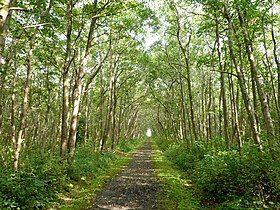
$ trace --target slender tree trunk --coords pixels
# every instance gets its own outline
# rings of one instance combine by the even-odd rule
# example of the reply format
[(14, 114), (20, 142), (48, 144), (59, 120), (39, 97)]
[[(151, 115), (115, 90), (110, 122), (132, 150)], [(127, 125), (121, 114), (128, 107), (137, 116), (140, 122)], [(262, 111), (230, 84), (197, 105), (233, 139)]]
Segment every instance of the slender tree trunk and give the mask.
[[(272, 26), (271, 31), (271, 32), (273, 43), (273, 50), (274, 58), (277, 68), (277, 75), (278, 91), (278, 95), (277, 97), (279, 110), (280, 108), (280, 64), (278, 56), (279, 55), (277, 51), (277, 44), (276, 39), (274, 34), (274, 30)], [(278, 118), (278, 119), (280, 123), (280, 114)]]
[(258, 112), (258, 100), (256, 86), (256, 82), (255, 82), (253, 74), (251, 74), (251, 84), (252, 88), (253, 104), (253, 108), (252, 106), (255, 116), (256, 120), (258, 127), (257, 126), (259, 132), (260, 130), (260, 126)]
[(104, 125), (103, 118), (104, 100), (105, 100), (104, 96), (105, 90), (104, 92), (103, 81), (103, 73), (101, 70), (100, 79), (100, 102), (99, 119), (99, 135), (100, 141), (99, 145), (99, 149), (101, 152), (104, 148), (105, 142), (104, 144), (103, 133)]
[[(0, 10), (1, 15), (0, 32), (0, 60), (2, 60), (5, 48), (5, 44), (7, 35), (8, 33), (8, 29), (10, 22), (12, 14), (12, 9), (10, 12), (8, 8), (13, 7), (16, 2), (16, 0), (7, 0), (2, 2), (3, 4), (2, 8)], [(1, 61), (0, 64), (0, 110), (0, 137), (2, 133), (3, 113), (3, 89), (6, 76), (5, 67), (5, 63), (4, 65)], [(6, 2), (6, 6), (5, 4)]]
[[(3, 71), (4, 70), (0, 69), (0, 74), (1, 72), (0, 78), (0, 138), (2, 133), (3, 115), (3, 90), (4, 84), (6, 77), (6, 73), (1, 71)], [(0, 67), (1, 69), (1, 65), (0, 63)], [(1, 141), (1, 137), (0, 139)]]
[(17, 80), (17, 67), (16, 56), (15, 54), (14, 61), (14, 69), (13, 84), (13, 88), (11, 100), (11, 140), (12, 138), (13, 147), (16, 148), (16, 132), (15, 109), (16, 90)]
[(276, 136), (275, 135), (274, 127), (272, 118), (271, 117), (268, 102), (267, 97), (264, 91), (263, 85), (261, 79), (261, 75), (259, 75), (255, 61), (253, 53), (253, 47), (248, 35), (247, 28), (244, 21), (244, 16), (240, 9), (241, 8), (237, 8), (239, 17), (239, 20), (242, 27), (242, 32), (244, 37), (246, 50), (249, 61), (252, 74), (256, 83), (257, 88), (260, 102), (261, 104), (263, 116), (266, 124), (266, 129), (268, 134), (272, 137)]
[(179, 77), (180, 93), (180, 119), (181, 125), (180, 125), (182, 133), (182, 140), (187, 141), (187, 144), (189, 147), (190, 143), (187, 138), (187, 134), (186, 129), (187, 125), (186, 118), (186, 113), (184, 101), (184, 91), (182, 77), (183, 76), (179, 75), (180, 79)]
[(129, 125), (127, 131), (127, 140), (129, 140), (129, 139), (134, 137), (135, 135), (135, 131), (137, 126), (136, 122), (137, 122), (138, 115), (138, 111), (139, 111), (137, 107), (135, 108), (137, 109), (133, 110), (132, 111), (131, 115), (132, 114), (129, 119)]
[(162, 132), (165, 136), (165, 138), (168, 138), (168, 134), (161, 121), (160, 116), (160, 105), (158, 105), (157, 110), (157, 119), (156, 119), (160, 129), (158, 130), (162, 130)]
[(237, 76), (244, 104), (247, 112), (254, 141), (259, 147), (262, 150), (262, 146), (261, 142), (257, 128), (257, 124), (255, 116), (253, 112), (251, 102), (246, 88), (245, 81), (242, 71), (239, 65), (234, 51), (233, 42), (233, 34), (234, 36), (232, 21), (230, 16), (228, 13), (226, 4), (225, 7), (225, 15), (228, 22), (228, 43), (230, 51), (231, 58), (232, 60), (237, 73)]
[(229, 148), (230, 145), (228, 131), (229, 126), (228, 125), (228, 113), (227, 108), (226, 91), (225, 82), (223, 65), (222, 62), (222, 54), (220, 42), (220, 37), (219, 24), (217, 19), (216, 21), (216, 33), (217, 49), (219, 60), (219, 69), (221, 73), (221, 94), (223, 110), (224, 126), (224, 135), (226, 143), (227, 148)]
[(203, 80), (202, 80), (203, 82), (201, 96), (200, 95), (201, 101), (201, 111), (202, 125), (202, 129), (204, 141), (204, 143), (207, 143), (207, 124), (206, 126), (207, 121), (206, 106), (206, 100), (207, 102), (206, 94), (206, 90), (205, 86), (206, 87), (205, 83), (206, 79), (205, 80), (205, 75), (203, 75)]
[(11, 10), (7, 9), (12, 7), (16, 4), (16, 0), (6, 0), (7, 4), (8, 5), (3, 6), (0, 10), (1, 15), (0, 32), (0, 61), (3, 57), (3, 53), (4, 53), (6, 39), (8, 31), (8, 29), (10, 22), (13, 10)]
[(84, 138), (84, 144), (86, 145), (88, 141), (89, 129), (89, 125), (90, 121), (89, 116), (89, 109), (88, 96), (85, 100), (85, 123)]
[(45, 113), (44, 128), (44, 129), (41, 135), (41, 139), (42, 143), (41, 142), (42, 151), (43, 153), (47, 144), (50, 139), (51, 132), (46, 128), (49, 128), (49, 124), (51, 124), (50, 120), (51, 110), (51, 84), (49, 82), (49, 76), (48, 71), (46, 77), (47, 86), (47, 90), (48, 96), (47, 105)]
[(62, 75), (63, 73), (63, 82), (62, 113), (61, 136), (61, 140), (60, 155), (64, 159), (67, 151), (68, 142), (69, 126), (69, 75), (69, 71), (71, 63), (71, 39), (72, 29), (73, 13), (72, 15), (73, 7), (73, 0), (69, 0), (67, 8), (68, 8), (67, 19), (67, 33), (66, 38), (67, 36), (66, 45), (66, 51), (63, 69)]
[[(104, 129), (102, 135), (102, 144), (101, 151), (103, 151), (106, 147), (107, 142), (109, 134), (111, 118), (111, 100), (110, 95), (111, 90), (109, 90), (107, 102), (106, 114), (105, 116)], [(110, 82), (111, 84), (111, 81)]]
[(95, 0), (93, 4), (93, 9), (90, 27), (87, 39), (87, 43), (84, 55), (81, 60), (79, 66), (77, 78), (74, 93), (74, 99), (72, 115), (70, 128), (69, 135), (69, 160), (68, 158), (69, 165), (73, 165), (72, 164), (74, 160), (74, 156), (76, 147), (76, 136), (78, 123), (78, 119), (80, 102), (82, 91), (83, 80), (84, 74), (84, 69), (86, 65), (90, 55), (90, 51), (92, 46), (93, 37), (93, 33), (96, 25), (97, 19), (97, 0)]
[[(188, 91), (188, 96), (190, 107), (190, 115), (192, 127), (192, 131), (194, 136), (194, 140), (196, 141), (198, 140), (196, 128), (194, 112), (193, 98), (191, 82), (190, 73), (190, 66), (189, 57), (186, 51), (187, 51), (185, 47), (183, 45), (181, 41), (181, 36), (180, 38), (181, 29), (180, 22), (179, 13), (175, 5), (174, 4), (175, 11), (176, 10), (177, 28), (177, 33), (176, 35), (178, 43), (183, 55), (186, 67), (186, 75)], [(191, 36), (189, 36), (189, 41), (188, 39), (187, 47), (189, 46), (191, 38)]]
[(116, 133), (117, 142), (115, 143), (119, 144), (121, 136), (121, 132), (123, 121), (123, 111), (124, 113), (123, 106), (124, 108), (123, 101), (124, 101), (122, 97), (121, 98), (119, 104), (120, 104), (118, 112), (118, 121), (116, 129), (117, 135)]
[[(264, 15), (262, 18), (262, 25), (263, 39), (263, 43), (265, 51), (266, 62), (266, 66), (268, 70), (270, 77), (271, 86), (272, 90), (272, 96), (274, 101), (277, 114), (280, 118), (280, 112), (277, 100), (277, 93), (276, 93), (274, 77), (272, 70), (271, 63), (269, 59), (267, 43), (266, 36), (265, 25), (264, 20)], [(267, 13), (263, 14), (265, 15)], [(273, 40), (273, 37), (272, 38)]]
[(71, 122), (69, 133), (68, 147), (69, 153), (69, 157), (68, 162), (71, 166), (74, 160), (74, 156), (76, 147), (76, 137), (78, 124), (79, 110), (80, 102), (82, 91), (82, 80), (84, 73), (84, 67), (86, 60), (87, 59), (82, 59), (79, 69), (78, 78), (77, 78), (75, 87), (74, 92), (73, 100), (74, 100), (73, 104), (73, 108)]
[(35, 46), (35, 43), (37, 28), (30, 43), (30, 48), (27, 55), (27, 74), (25, 86), (24, 91), (22, 106), (21, 111), (19, 129), (17, 138), (16, 143), (14, 158), (14, 167), (15, 171), (17, 171), (19, 166), (19, 162), (20, 154), (22, 146), (22, 143), (25, 137), (25, 132), (27, 115), (28, 111), (28, 99), (30, 86), (31, 82), (33, 66), (32, 68), (33, 51)]
[[(232, 109), (233, 127), (232, 137), (232, 141), (234, 141), (235, 137), (235, 132), (237, 136), (238, 145), (239, 149), (239, 153), (242, 154), (243, 143), (241, 137), (240, 130), (240, 126), (238, 116), (238, 102), (239, 104), (238, 98), (235, 93), (234, 84), (233, 76), (230, 76), (229, 80), (230, 92), (231, 93)], [(237, 86), (237, 92), (239, 91)], [(233, 73), (232, 71), (231, 73)]]
[(114, 106), (114, 99), (115, 91), (114, 89), (115, 85), (116, 71), (117, 67), (116, 62), (117, 62), (117, 58), (116, 57), (116, 61), (113, 61), (114, 56), (112, 55), (110, 67), (111, 70), (110, 75), (110, 81), (108, 95), (108, 107), (107, 124), (106, 133), (103, 134), (107, 136), (106, 139), (108, 139), (110, 135), (111, 144), (111, 148), (112, 150), (114, 146), (114, 142), (115, 138), (113, 129), (114, 129), (113, 125), (114, 117), (114, 112), (113, 114)]
[(111, 149), (113, 150), (115, 146), (115, 143), (117, 138), (116, 121), (116, 116), (117, 100), (116, 87), (117, 77), (115, 73), (114, 75), (113, 87), (112, 94), (112, 120), (111, 125), (112, 123), (111, 134)]
[(213, 131), (212, 126), (211, 108), (212, 106), (212, 77), (210, 74), (209, 79), (209, 81), (207, 86), (208, 88), (207, 87), (208, 91), (208, 94), (207, 94), (209, 98), (208, 101), (206, 99), (205, 103), (207, 104), (207, 116), (206, 114), (207, 122), (207, 142), (210, 142), (211, 146), (213, 142), (212, 139), (213, 141), (212, 129)]

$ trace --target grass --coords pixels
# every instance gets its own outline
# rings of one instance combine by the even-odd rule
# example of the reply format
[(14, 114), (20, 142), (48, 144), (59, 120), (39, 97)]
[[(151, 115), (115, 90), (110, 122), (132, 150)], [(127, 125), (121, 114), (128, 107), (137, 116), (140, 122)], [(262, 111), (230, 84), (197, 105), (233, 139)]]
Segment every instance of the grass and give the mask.
[(184, 174), (177, 169), (175, 169), (174, 165), (169, 161), (167, 159), (162, 152), (153, 140), (153, 161), (155, 165), (156, 171), (156, 176), (161, 184), (163, 191), (160, 196), (161, 204), (161, 209), (180, 209), (185, 210), (198, 209), (202, 209), (198, 200), (193, 197), (192, 190), (193, 186), (192, 185), (191, 180), (187, 179)]
[(64, 205), (59, 208), (60, 209), (68, 210), (73, 209), (85, 209), (92, 205), (96, 196), (96, 195), (104, 186), (108, 181), (112, 177), (119, 173), (130, 161), (131, 157), (131, 155), (126, 155), (117, 160), (112, 162), (107, 169), (102, 171), (95, 175), (92, 179), (84, 181), (83, 179), (69, 186), (72, 188), (66, 196), (62, 197), (64, 201)]
[[(61, 195), (60, 203), (52, 208), (55, 209), (69, 210), (82, 209), (86, 209), (92, 206), (96, 198), (97, 193), (101, 191), (109, 180), (116, 175), (121, 171), (130, 163), (132, 156), (133, 152), (143, 145), (144, 141), (143, 140), (139, 141), (140, 140), (129, 143), (125, 148), (118, 148), (117, 152), (110, 152), (103, 154), (99, 154), (99, 156), (91, 158), (89, 154), (85, 154), (84, 150), (81, 155), (77, 154), (77, 165), (76, 174), (74, 178), (75, 180), (70, 183), (68, 193)], [(84, 156), (88, 158), (82, 157)]]

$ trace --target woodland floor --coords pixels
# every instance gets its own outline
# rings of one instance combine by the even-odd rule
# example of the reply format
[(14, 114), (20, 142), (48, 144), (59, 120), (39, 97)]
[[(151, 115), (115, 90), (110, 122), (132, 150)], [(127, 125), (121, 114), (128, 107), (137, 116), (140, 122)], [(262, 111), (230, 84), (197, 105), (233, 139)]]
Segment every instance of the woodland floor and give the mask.
[(159, 203), (157, 199), (161, 189), (159, 183), (155, 180), (154, 175), (154, 167), (152, 163), (152, 159), (151, 155), (152, 151), (151, 144), (148, 140), (143, 147), (134, 153), (133, 158), (129, 166), (125, 170), (110, 181), (105, 187), (97, 196), (95, 203), (91, 209), (96, 210), (102, 210), (106, 209), (115, 210), (142, 209), (150, 210), (153, 209), (159, 209)]

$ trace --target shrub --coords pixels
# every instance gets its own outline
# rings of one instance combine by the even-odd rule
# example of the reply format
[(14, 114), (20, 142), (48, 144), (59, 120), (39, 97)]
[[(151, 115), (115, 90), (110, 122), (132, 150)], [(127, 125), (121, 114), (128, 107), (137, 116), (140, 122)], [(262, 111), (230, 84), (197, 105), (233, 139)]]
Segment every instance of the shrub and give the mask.
[(134, 149), (135, 149), (136, 146), (140, 144), (139, 143), (143, 142), (143, 139), (132, 139), (128, 141), (124, 141), (122, 142), (117, 146), (118, 150), (119, 150), (126, 153), (132, 151)]
[(207, 148), (202, 144), (194, 146), (190, 149), (186, 149), (181, 145), (172, 143), (166, 149), (165, 154), (175, 165), (179, 169), (187, 173), (195, 184), (196, 194), (201, 198), (202, 202), (206, 205), (214, 206), (218, 204), (218, 209), (238, 209), (279, 208), (280, 192), (280, 173), (278, 149), (268, 150), (261, 152), (254, 146), (248, 146), (244, 148), (244, 152), (242, 156), (235, 149), (229, 150)]
[(181, 145), (171, 145), (165, 152), (165, 154), (168, 158), (170, 160), (175, 164), (177, 168), (181, 169), (179, 170), (187, 171), (193, 169), (196, 162), (197, 161), (197, 157), (191, 153), (187, 152), (185, 148)]
[[(1, 176), (0, 181), (0, 209), (41, 209), (50, 205), (53, 201), (57, 200), (57, 192), (61, 190), (64, 186), (66, 182), (65, 167), (60, 163), (58, 158), (49, 158), (36, 155), (29, 159), (29, 164), (18, 172), (14, 173), (12, 169), (6, 169), (0, 171)], [(24, 161), (28, 162), (27, 160)]]
[(255, 149), (251, 149), (251, 151), (246, 152), (241, 158), (237, 152), (238, 151), (225, 151), (210, 155), (211, 154), (205, 155), (205, 158), (199, 162), (194, 171), (194, 177), (199, 192), (202, 198), (206, 201), (222, 204), (229, 203), (233, 204), (234, 203), (241, 208), (245, 208), (254, 207), (259, 208), (270, 205), (275, 205), (280, 198), (279, 195), (279, 163), (275, 162), (268, 153), (260, 152)]

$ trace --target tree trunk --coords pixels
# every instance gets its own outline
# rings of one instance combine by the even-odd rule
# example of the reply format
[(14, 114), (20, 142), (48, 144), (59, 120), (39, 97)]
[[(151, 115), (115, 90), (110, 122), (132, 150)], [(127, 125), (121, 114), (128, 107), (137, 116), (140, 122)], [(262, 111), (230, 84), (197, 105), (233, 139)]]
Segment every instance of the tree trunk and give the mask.
[(13, 148), (16, 148), (16, 128), (15, 111), (15, 105), (16, 93), (17, 77), (17, 67), (16, 56), (15, 54), (14, 61), (14, 69), (13, 84), (13, 88), (11, 100), (11, 137), (13, 145)]
[(99, 140), (100, 138), (99, 147), (99, 151), (102, 151), (104, 147), (105, 144), (103, 138), (104, 121), (103, 119), (104, 111), (105, 93), (103, 83), (103, 72), (101, 69), (100, 78), (100, 103), (99, 108), (100, 106), (99, 115)]
[[(3, 91), (4, 83), (6, 78), (6, 74), (5, 72), (1, 72), (0, 80), (0, 138), (2, 133), (3, 115)], [(1, 68), (2, 63), (1, 65), (0, 63), (0, 68)], [(0, 69), (0, 71), (2, 71), (2, 69)]]
[(182, 138), (183, 141), (187, 141), (187, 144), (189, 147), (190, 143), (187, 138), (187, 134), (186, 129), (187, 125), (186, 118), (186, 113), (184, 101), (184, 91), (182, 77), (183, 76), (179, 75), (180, 94), (180, 127)]
[[(280, 64), (278, 56), (277, 48), (277, 44), (276, 39), (274, 34), (274, 30), (272, 26), (271, 32), (273, 43), (273, 50), (274, 58), (277, 68), (277, 75), (278, 91), (278, 95), (277, 97), (279, 110), (280, 108)], [(278, 118), (278, 119), (280, 123), (280, 114)]]
[[(195, 122), (194, 109), (193, 102), (193, 98), (191, 82), (190, 73), (190, 68), (189, 57), (186, 51), (186, 49), (183, 45), (181, 41), (180, 32), (181, 34), (181, 29), (180, 22), (179, 13), (175, 5), (174, 6), (174, 7), (176, 11), (177, 29), (177, 33), (176, 35), (178, 43), (183, 55), (186, 67), (186, 76), (188, 91), (188, 95), (190, 107), (190, 115), (192, 127), (192, 131), (194, 136), (194, 140), (196, 141), (198, 140)], [(189, 36), (189, 41), (188, 39), (187, 47), (189, 46), (191, 38), (191, 36)], [(192, 140), (191, 142), (193, 142)]]
[(71, 43), (72, 25), (73, 17), (72, 13), (74, 4), (72, 0), (69, 0), (67, 8), (68, 8), (67, 19), (67, 33), (66, 38), (67, 36), (66, 45), (66, 51), (63, 69), (62, 75), (63, 73), (63, 82), (62, 113), (61, 136), (61, 140), (60, 155), (64, 159), (67, 151), (68, 142), (69, 126), (69, 88), (69, 71), (71, 63)]
[(43, 153), (48, 142), (47, 142), (50, 138), (51, 134), (50, 130), (52, 129), (46, 129), (49, 128), (51, 124), (50, 120), (51, 110), (51, 96), (52, 90), (51, 85), (49, 81), (49, 74), (48, 72), (46, 73), (47, 97), (48, 97), (47, 102), (47, 106), (45, 112), (45, 116), (44, 125), (43, 123), (44, 128), (40, 138), (42, 142), (41, 143), (42, 151)]
[(212, 132), (213, 134), (212, 123), (211, 111), (212, 103), (212, 75), (209, 76), (209, 81), (207, 87), (208, 85), (208, 94), (207, 94), (209, 98), (207, 102), (207, 98), (205, 101), (205, 102), (207, 105), (207, 113), (206, 117), (207, 123), (206, 121), (207, 125), (206, 129), (207, 133), (207, 137), (206, 141), (211, 143), (210, 144), (212, 145), (213, 141), (212, 142), (213, 138), (213, 136)]
[(35, 45), (35, 43), (37, 28), (30, 43), (30, 48), (27, 55), (27, 74), (25, 86), (24, 91), (22, 106), (21, 111), (19, 129), (17, 138), (16, 143), (14, 158), (14, 167), (15, 171), (17, 171), (19, 166), (19, 160), (23, 139), (24, 141), (25, 135), (26, 122), (28, 110), (28, 98), (31, 81), (33, 68), (32, 66), (33, 52)]
[(246, 50), (247, 54), (250, 64), (251, 71), (257, 87), (259, 98), (261, 104), (263, 116), (265, 121), (267, 133), (271, 136), (269, 137), (275, 137), (275, 133), (274, 128), (273, 121), (271, 117), (268, 102), (267, 97), (264, 91), (263, 85), (261, 79), (261, 75), (259, 75), (256, 65), (255, 60), (254, 62), (253, 47), (251, 41), (249, 40), (249, 36), (247, 30), (247, 28), (244, 21), (244, 16), (240, 9), (241, 8), (237, 8), (240, 23), (242, 27), (242, 32), (244, 37)]
[(93, 34), (97, 20), (97, 0), (95, 0), (93, 4), (93, 9), (90, 27), (87, 39), (87, 43), (84, 55), (81, 60), (79, 66), (77, 78), (75, 87), (74, 92), (74, 96), (73, 101), (74, 99), (73, 108), (71, 122), (69, 134), (69, 157), (68, 162), (70, 166), (73, 164), (75, 151), (76, 147), (76, 137), (78, 122), (79, 109), (81, 96), (82, 94), (82, 89), (84, 73), (84, 69), (86, 65), (90, 55), (90, 51), (92, 46), (93, 36)]
[[(277, 115), (280, 117), (280, 112), (277, 100), (277, 95), (275, 86), (274, 77), (272, 69), (272, 67), (271, 63), (269, 59), (267, 43), (266, 36), (265, 25), (264, 20), (264, 15), (262, 18), (262, 30), (263, 40), (263, 44), (265, 51), (266, 62), (266, 66), (268, 70), (270, 77), (271, 86), (272, 90), (272, 97), (274, 101)], [(263, 14), (265, 15), (267, 13)], [(273, 37), (272, 38), (273, 40)]]
[[(8, 31), (9, 24), (11, 19), (12, 11), (11, 9), (11, 12), (8, 8), (12, 7), (16, 2), (15, 0), (9, 0), (5, 1), (5, 3), (2, 2), (2, 5), (3, 4), (0, 10), (1, 19), (0, 22), (0, 68), (0, 114), (0, 137), (2, 133), (3, 113), (3, 103), (2, 105), (3, 99), (2, 101), (3, 93), (3, 89), (6, 75), (5, 70), (5, 62), (4, 64), (2, 63), (3, 55), (5, 48), (5, 44)], [(6, 2), (6, 6), (5, 4)]]
[(3, 57), (4, 49), (5, 49), (5, 45), (8, 29), (10, 22), (13, 10), (11, 10), (7, 9), (12, 7), (16, 4), (16, 0), (7, 0), (7, 5), (2, 6), (2, 7), (0, 10), (1, 19), (0, 24), (0, 61)]
[(115, 73), (114, 75), (113, 85), (112, 94), (112, 120), (111, 125), (112, 123), (111, 128), (111, 149), (113, 150), (115, 146), (115, 144), (117, 137), (116, 122), (116, 118), (117, 98), (116, 87), (117, 77)]
[(228, 13), (226, 4), (225, 7), (225, 15), (228, 22), (228, 43), (230, 51), (231, 58), (232, 60), (237, 73), (237, 76), (243, 100), (248, 116), (252, 133), (255, 144), (257, 144), (261, 150), (262, 146), (261, 142), (257, 128), (257, 124), (255, 116), (253, 112), (251, 102), (248, 94), (247, 91), (245, 83), (245, 79), (238, 63), (237, 59), (235, 55), (233, 43), (233, 35), (234, 37), (232, 21), (230, 16)]
[[(109, 134), (110, 125), (111, 113), (111, 104), (110, 91), (112, 90), (109, 90), (107, 104), (105, 119), (104, 126), (104, 130), (102, 130), (102, 142), (101, 151), (103, 151), (105, 149), (107, 142)], [(111, 81), (110, 82), (111, 84)]]
[(228, 113), (227, 109), (226, 92), (224, 73), (225, 75), (223, 67), (222, 54), (220, 42), (220, 33), (219, 29), (218, 20), (216, 20), (216, 33), (217, 49), (219, 61), (219, 69), (221, 73), (221, 94), (223, 111), (223, 115), (224, 121), (223, 125), (224, 127), (223, 132), (224, 130), (224, 136), (227, 148), (229, 149), (230, 145), (228, 131)]
[[(240, 125), (238, 117), (238, 106), (239, 100), (235, 93), (234, 84), (233, 76), (231, 75), (229, 79), (230, 92), (232, 104), (232, 113), (233, 123), (232, 140), (234, 144), (235, 134), (236, 132), (238, 144), (239, 150), (239, 154), (242, 154), (243, 143), (241, 138), (240, 129)], [(236, 92), (238, 93), (238, 86)]]

